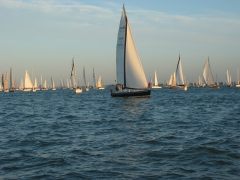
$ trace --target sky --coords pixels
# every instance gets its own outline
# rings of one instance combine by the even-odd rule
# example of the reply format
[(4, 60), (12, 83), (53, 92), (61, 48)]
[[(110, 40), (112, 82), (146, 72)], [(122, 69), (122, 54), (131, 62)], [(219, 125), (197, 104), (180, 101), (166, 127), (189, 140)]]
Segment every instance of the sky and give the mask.
[(231, 70), (233, 80), (237, 80), (237, 70), (240, 66), (240, 0), (131, 0), (125, 1), (111, 0), (0, 0), (0, 73), (4, 73), (12, 67), (15, 79), (19, 82), (27, 69), (33, 78), (41, 75), (49, 81), (51, 76), (57, 81), (69, 78), (72, 58), (74, 57), (78, 75), (82, 81), (82, 68), (86, 68), (87, 81), (92, 82), (92, 69), (95, 69), (96, 76), (101, 75), (105, 84), (115, 83), (116, 75), (116, 46), (118, 29), (122, 7), (124, 2), (138, 52), (144, 68), (147, 79), (151, 78), (156, 70), (160, 82), (165, 82), (176, 69), (179, 52), (180, 53), (186, 79), (190, 82), (194, 82), (202, 72), (204, 63), (209, 55), (214, 76), (220, 81), (225, 81), (227, 68)]

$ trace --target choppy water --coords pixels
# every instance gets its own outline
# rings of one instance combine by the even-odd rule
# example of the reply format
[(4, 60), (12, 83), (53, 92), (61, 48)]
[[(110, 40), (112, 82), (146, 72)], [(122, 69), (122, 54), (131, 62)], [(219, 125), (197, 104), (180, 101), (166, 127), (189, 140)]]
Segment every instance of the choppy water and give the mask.
[(91, 91), (77, 96), (69, 90), (64, 90), (29, 93), (0, 94), (0, 179), (107, 179), (219, 179), (240, 179), (240, 89), (229, 89), (225, 88), (217, 90), (207, 89), (191, 89), (187, 92), (164, 89), (153, 91), (151, 98), (111, 98), (109, 90), (99, 91)]

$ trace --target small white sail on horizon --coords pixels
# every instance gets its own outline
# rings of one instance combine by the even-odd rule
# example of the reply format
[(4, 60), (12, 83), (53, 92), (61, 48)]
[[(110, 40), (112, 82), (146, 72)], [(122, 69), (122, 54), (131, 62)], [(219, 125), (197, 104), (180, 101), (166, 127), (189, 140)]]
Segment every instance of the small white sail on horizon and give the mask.
[(103, 82), (101, 77), (100, 75), (96, 84), (96, 88), (101, 90), (105, 88), (104, 87)]
[(87, 92), (89, 89), (89, 84), (88, 86), (86, 80), (85, 67), (83, 67), (83, 77), (85, 89)]
[(10, 68), (10, 77), (9, 90), (10, 92), (14, 92), (15, 89), (14, 84), (12, 70), (12, 68)]
[(231, 87), (232, 85), (232, 80), (231, 75), (229, 69), (227, 69), (226, 76), (226, 83), (228, 87)]
[(56, 90), (55, 83), (52, 77), (51, 78), (52, 89), (53, 91)]
[(203, 79), (206, 86), (216, 88), (214, 87), (218, 87), (217, 86), (214, 80), (213, 74), (211, 69), (209, 57), (208, 58), (206, 61), (204, 65), (203, 74)]
[(24, 86), (23, 92), (24, 91), (32, 91), (33, 89), (33, 83), (32, 82), (29, 74), (28, 71), (25, 71)]
[(152, 88), (154, 89), (158, 88), (162, 88), (163, 87), (159, 86), (159, 83), (157, 77), (157, 72), (155, 71), (154, 75)]

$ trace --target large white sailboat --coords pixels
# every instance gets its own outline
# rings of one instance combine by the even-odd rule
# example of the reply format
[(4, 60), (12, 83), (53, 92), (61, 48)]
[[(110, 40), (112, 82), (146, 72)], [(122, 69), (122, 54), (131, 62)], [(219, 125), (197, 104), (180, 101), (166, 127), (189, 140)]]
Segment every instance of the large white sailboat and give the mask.
[(33, 85), (29, 74), (26, 70), (25, 73), (24, 84), (24, 88), (23, 91), (28, 92), (33, 90)]
[(232, 80), (231, 75), (229, 69), (227, 69), (226, 76), (226, 83), (227, 87), (231, 87), (232, 85)]
[(157, 89), (162, 88), (159, 84), (158, 82), (157, 73), (155, 70), (153, 81), (152, 87), (153, 89)]
[(180, 55), (179, 53), (179, 57), (176, 70), (176, 87), (182, 89), (186, 91), (188, 88), (186, 81), (183, 74), (183, 70), (181, 60)]
[(210, 63), (209, 56), (205, 63), (203, 71), (203, 77), (205, 85), (210, 88), (218, 88), (220, 87), (216, 84), (218, 83), (215, 83), (212, 71), (210, 65)]
[(82, 87), (81, 89), (78, 85), (77, 87), (76, 72), (74, 61), (74, 57), (72, 60), (72, 66), (71, 75), (70, 75), (72, 87), (74, 92), (78, 94), (81, 93), (82, 93)]
[(126, 13), (124, 5), (123, 6), (122, 15), (121, 17), (118, 34), (116, 52), (116, 74), (117, 80), (116, 89), (111, 91), (111, 96), (114, 97), (120, 97), (141, 96), (150, 96), (151, 91), (152, 90), (148, 89), (148, 85), (146, 77), (138, 54), (136, 49), (130, 26)]

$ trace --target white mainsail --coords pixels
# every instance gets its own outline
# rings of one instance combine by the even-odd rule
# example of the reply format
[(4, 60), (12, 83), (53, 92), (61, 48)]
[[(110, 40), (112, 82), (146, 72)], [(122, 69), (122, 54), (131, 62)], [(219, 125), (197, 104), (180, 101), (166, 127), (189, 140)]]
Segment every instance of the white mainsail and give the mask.
[(124, 88), (147, 88), (148, 84), (147, 85), (147, 80), (141, 63), (140, 58), (138, 55), (132, 35), (130, 25), (128, 21), (128, 20), (124, 6), (123, 7), (122, 15), (121, 17), (117, 40), (116, 57), (116, 62), (117, 80), (117, 84), (123, 84)]
[(24, 85), (24, 89), (28, 90), (33, 88), (33, 85), (30, 77), (27, 71), (25, 71)]
[(204, 81), (206, 85), (210, 86), (215, 84), (212, 72), (210, 65), (209, 56), (207, 60), (208, 61), (206, 61), (204, 66), (203, 75)]

